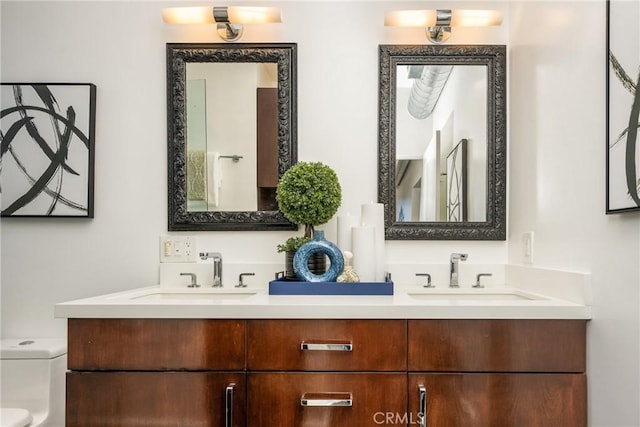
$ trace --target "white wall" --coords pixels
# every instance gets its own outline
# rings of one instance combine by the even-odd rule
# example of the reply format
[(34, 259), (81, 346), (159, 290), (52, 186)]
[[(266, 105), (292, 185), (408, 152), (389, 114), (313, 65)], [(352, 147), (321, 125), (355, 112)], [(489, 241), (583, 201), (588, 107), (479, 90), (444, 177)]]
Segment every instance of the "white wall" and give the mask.
[[(483, 29), (456, 29), (449, 43), (509, 44), (510, 63), (509, 85), (510, 171), (509, 175), (509, 242), (473, 242), (387, 241), (387, 262), (444, 263), (451, 251), (470, 252), (469, 263), (494, 264), (520, 261), (520, 238), (522, 231), (536, 231), (535, 265), (593, 272), (594, 319), (589, 328), (589, 385), (591, 421), (596, 426), (639, 426), (639, 277), (640, 233), (637, 214), (604, 216), (604, 2), (466, 2), (455, 2), (455, 7), (512, 9), (502, 27)], [(65, 320), (53, 318), (53, 305), (60, 301), (154, 284), (158, 281), (158, 236), (167, 231), (165, 42), (219, 42), (212, 27), (164, 26), (159, 9), (176, 3), (134, 2), (1, 2), (1, 81), (44, 82), (91, 82), (97, 84), (96, 181), (96, 211), (94, 220), (34, 219), (7, 218), (1, 221), (2, 337), (65, 335)], [(425, 43), (423, 30), (385, 28), (382, 24), (385, 10), (424, 7), (425, 2), (273, 2), (283, 9), (285, 24), (247, 27), (243, 42), (298, 42), (298, 103), (299, 159), (324, 161), (337, 171), (344, 191), (343, 211), (357, 212), (361, 203), (377, 199), (377, 124), (378, 44)], [(226, 262), (282, 262), (274, 247), (292, 234), (288, 232), (199, 232), (197, 249), (222, 251)], [(438, 1), (428, 7), (451, 5), (452, 1)], [(329, 223), (328, 237), (336, 234)]]
[(604, 1), (544, 2), (511, 2), (510, 23), (510, 87), (509, 262), (521, 262), (521, 235), (527, 231), (535, 231), (534, 263), (538, 266), (588, 272), (592, 272), (593, 300), (593, 321), (589, 324), (588, 343), (588, 375), (591, 424), (595, 426), (640, 426), (639, 408), (640, 401), (639, 298), (640, 278), (638, 269), (640, 220), (638, 214), (605, 216), (605, 153), (606, 145), (605, 122), (606, 18)]

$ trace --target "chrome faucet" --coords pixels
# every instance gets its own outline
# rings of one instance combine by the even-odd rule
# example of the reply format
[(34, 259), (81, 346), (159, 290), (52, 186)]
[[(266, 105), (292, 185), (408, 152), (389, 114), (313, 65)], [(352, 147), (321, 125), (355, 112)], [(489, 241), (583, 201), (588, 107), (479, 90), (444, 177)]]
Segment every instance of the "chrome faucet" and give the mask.
[(459, 288), (459, 261), (466, 261), (468, 257), (468, 254), (462, 253), (452, 253), (450, 257), (450, 288)]
[(213, 259), (213, 283), (212, 287), (216, 288), (223, 287), (222, 280), (222, 257), (221, 253), (217, 252), (201, 252), (199, 255), (202, 260)]

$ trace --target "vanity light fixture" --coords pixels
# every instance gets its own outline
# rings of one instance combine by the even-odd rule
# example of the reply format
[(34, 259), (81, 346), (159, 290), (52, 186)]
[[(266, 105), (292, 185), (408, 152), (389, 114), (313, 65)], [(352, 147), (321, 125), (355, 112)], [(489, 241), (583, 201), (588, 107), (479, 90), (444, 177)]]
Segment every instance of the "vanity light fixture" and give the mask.
[(436, 10), (403, 10), (387, 12), (385, 15), (385, 26), (410, 27), (425, 27), (427, 38), (434, 43), (442, 43), (450, 37), (452, 27), (496, 26), (502, 24), (502, 12), (495, 10), (461, 10), (440, 9)]
[(206, 6), (204, 7), (186, 7), (164, 8), (162, 13), (164, 22), (171, 24), (217, 24), (217, 31), (219, 36), (225, 41), (230, 42), (238, 40), (242, 36), (243, 30), (243, 24), (282, 23), (281, 13), (280, 9), (275, 7), (220, 6)]

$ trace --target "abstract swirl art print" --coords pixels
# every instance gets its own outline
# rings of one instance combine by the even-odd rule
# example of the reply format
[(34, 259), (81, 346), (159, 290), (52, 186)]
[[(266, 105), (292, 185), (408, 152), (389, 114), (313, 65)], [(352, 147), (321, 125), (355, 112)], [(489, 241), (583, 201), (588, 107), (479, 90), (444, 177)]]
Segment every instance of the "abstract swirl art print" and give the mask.
[(93, 218), (93, 195), (96, 86), (92, 84), (2, 83), (0, 97), (0, 197), (1, 213), (3, 217), (78, 217)]
[(607, 126), (607, 181), (606, 214), (640, 210), (640, 152), (638, 132), (640, 124), (640, 0), (609, 0), (607, 4)]

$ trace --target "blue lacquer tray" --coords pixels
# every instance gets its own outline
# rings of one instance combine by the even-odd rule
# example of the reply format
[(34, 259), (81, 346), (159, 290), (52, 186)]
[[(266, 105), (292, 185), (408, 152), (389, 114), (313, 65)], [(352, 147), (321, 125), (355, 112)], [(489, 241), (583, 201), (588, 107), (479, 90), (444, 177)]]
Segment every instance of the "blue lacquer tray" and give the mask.
[(384, 282), (366, 282), (352, 283), (330, 282), (307, 282), (291, 281), (281, 278), (269, 282), (269, 294), (274, 295), (393, 295), (394, 286), (392, 281)]

